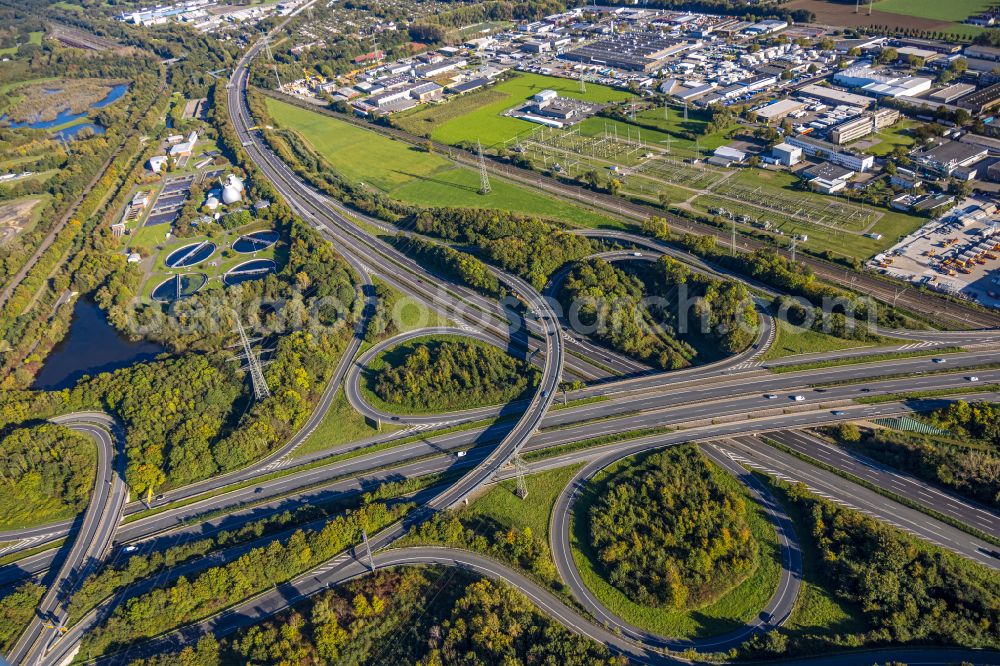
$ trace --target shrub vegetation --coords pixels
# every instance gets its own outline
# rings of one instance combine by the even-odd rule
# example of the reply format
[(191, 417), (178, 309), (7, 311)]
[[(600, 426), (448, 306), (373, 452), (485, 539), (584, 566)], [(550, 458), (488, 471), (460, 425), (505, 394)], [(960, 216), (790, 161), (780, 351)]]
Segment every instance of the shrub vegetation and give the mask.
[(747, 522), (748, 507), (744, 499), (717, 483), (707, 460), (692, 444), (649, 455), (638, 464), (621, 472), (607, 484), (608, 493), (596, 502), (589, 514), (591, 543), (612, 584), (638, 603), (651, 606), (678, 609), (703, 605), (738, 583), (753, 570), (758, 548)]

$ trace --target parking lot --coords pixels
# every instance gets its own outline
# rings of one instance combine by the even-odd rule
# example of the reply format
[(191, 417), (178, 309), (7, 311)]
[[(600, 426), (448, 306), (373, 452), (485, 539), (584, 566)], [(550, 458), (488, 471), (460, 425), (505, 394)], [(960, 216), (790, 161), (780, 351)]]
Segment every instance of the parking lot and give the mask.
[(969, 299), (990, 307), (1000, 308), (1000, 220), (984, 212), (973, 199), (959, 206), (942, 219), (929, 222), (885, 253), (877, 255), (869, 264), (885, 274)]

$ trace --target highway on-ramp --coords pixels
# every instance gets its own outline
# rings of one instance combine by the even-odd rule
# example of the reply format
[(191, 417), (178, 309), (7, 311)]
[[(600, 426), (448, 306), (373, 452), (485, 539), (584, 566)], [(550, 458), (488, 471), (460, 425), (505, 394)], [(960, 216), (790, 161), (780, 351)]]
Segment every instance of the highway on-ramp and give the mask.
[(124, 478), (124, 458), (122, 434), (116, 423), (107, 415), (96, 412), (82, 412), (54, 418), (53, 421), (91, 437), (97, 447), (97, 467), (92, 495), (77, 530), (73, 531), (65, 547), (68, 551), (62, 564), (37, 607), (35, 615), (8, 655), (10, 664), (28, 666), (41, 663), (51, 642), (65, 627), (67, 605), (72, 595), (83, 581), (101, 562), (108, 550), (121, 517), (128, 493)]

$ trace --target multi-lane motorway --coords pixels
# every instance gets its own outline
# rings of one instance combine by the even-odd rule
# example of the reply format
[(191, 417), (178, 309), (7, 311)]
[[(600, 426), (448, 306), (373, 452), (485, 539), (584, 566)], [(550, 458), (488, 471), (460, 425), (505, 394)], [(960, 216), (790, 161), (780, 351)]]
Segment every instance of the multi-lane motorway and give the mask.
[[(790, 614), (798, 594), (802, 563), (792, 523), (748, 468), (805, 484), (815, 493), (853, 507), (979, 563), (1000, 570), (989, 543), (956, 527), (955, 523), (1000, 538), (1000, 521), (992, 511), (800, 432), (804, 427), (904, 413), (941, 404), (941, 400), (855, 404), (854, 399), (868, 395), (968, 387), (969, 368), (1000, 362), (1000, 331), (934, 332), (886, 331), (905, 340), (881, 351), (952, 345), (981, 346), (976, 352), (949, 354), (943, 365), (924, 356), (772, 374), (765, 369), (807, 361), (831, 361), (872, 352), (858, 349), (762, 363), (760, 358), (774, 338), (774, 323), (765, 312), (755, 345), (738, 355), (709, 366), (663, 374), (570, 332), (550, 301), (521, 278), (496, 271), (526, 316), (430, 272), (394, 247), (354, 224), (343, 207), (310, 187), (266, 147), (253, 127), (246, 101), (247, 66), (259, 47), (250, 49), (233, 74), (228, 91), (229, 111), (247, 153), (298, 215), (326, 235), (356, 271), (370, 311), (374, 305), (373, 274), (457, 324), (454, 328), (417, 330), (377, 345), (359, 356), (363, 319), (307, 425), (273, 455), (243, 470), (170, 491), (152, 501), (156, 514), (137, 502), (126, 506), (122, 456), (114, 453), (122, 438), (114, 423), (101, 414), (74, 414), (61, 420), (93, 437), (101, 453), (93, 496), (81, 520), (0, 533), (0, 541), (20, 542), (12, 550), (70, 536), (57, 558), (51, 550), (20, 559), (15, 567), (0, 570), (0, 585), (43, 574), (50, 585), (34, 619), (9, 655), (15, 664), (58, 664), (73, 654), (83, 636), (128, 598), (170, 580), (234, 558), (279, 533), (190, 562), (158, 577), (130, 585), (66, 630), (66, 602), (86, 575), (107, 559), (112, 539), (147, 552), (249, 522), (304, 503), (342, 497), (389, 478), (414, 478), (449, 472), (449, 479), (417, 494), (418, 507), (402, 522), (370, 537), (376, 567), (428, 563), (466, 568), (514, 584), (551, 617), (641, 663), (674, 663), (661, 649), (720, 651), (737, 646), (751, 634), (780, 625)], [(659, 637), (614, 616), (581, 581), (569, 549), (569, 522), (576, 492), (598, 472), (622, 457), (688, 441), (701, 442), (706, 455), (746, 484), (778, 532), (782, 563), (781, 583), (759, 617), (731, 634), (695, 641)], [(586, 463), (558, 499), (552, 516), (551, 543), (558, 572), (588, 619), (524, 576), (486, 557), (445, 549), (384, 550), (430, 514), (460, 505), (485, 486), (512, 473), (508, 462), (522, 451), (536, 453), (597, 438), (607, 439), (532, 461), (531, 470)], [(360, 386), (364, 366), (382, 350), (427, 333), (462, 334), (517, 351), (540, 368), (542, 377), (531, 398), (507, 405), (441, 415), (396, 415), (368, 405)], [(365, 573), (364, 565), (346, 552), (291, 581), (214, 617), (129, 650), (130, 658), (184, 643), (207, 631), (225, 634), (269, 616), (308, 595)], [(341, 386), (358, 412), (405, 426), (407, 430), (296, 459), (292, 454), (322, 419)], [(600, 238), (643, 249), (607, 254), (610, 260), (649, 259), (669, 252), (701, 271), (716, 274), (721, 270), (650, 239), (622, 232), (590, 232)], [(589, 386), (566, 396), (576, 402), (551, 412), (563, 377), (592, 380)], [(958, 651), (947, 655), (984, 663), (1000, 663), (998, 656)], [(909, 505), (845, 479), (859, 478), (906, 500)], [(1000, 382), (1000, 370), (976, 369), (983, 385)], [(466, 429), (436, 436), (431, 430), (460, 423)], [(910, 507), (915, 504), (932, 509), (949, 523)], [(415, 428), (429, 429), (421, 439), (406, 439)], [(776, 447), (757, 438), (767, 432)], [(378, 442), (380, 449), (365, 453), (364, 447)], [(119, 527), (123, 514), (137, 518)], [(835, 662), (847, 666), (853, 656)], [(996, 400), (988, 391), (979, 398)]]

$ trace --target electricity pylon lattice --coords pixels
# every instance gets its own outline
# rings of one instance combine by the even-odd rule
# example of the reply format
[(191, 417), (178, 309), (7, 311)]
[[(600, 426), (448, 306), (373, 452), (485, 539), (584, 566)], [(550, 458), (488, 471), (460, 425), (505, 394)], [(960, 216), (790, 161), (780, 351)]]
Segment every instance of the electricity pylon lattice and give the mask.
[(516, 474), (516, 496), (523, 500), (528, 496), (528, 489), (526, 483), (527, 465), (518, 453), (513, 458), (513, 462)]
[(270, 392), (263, 374), (259, 360), (253, 351), (250, 340), (245, 331), (237, 314), (236, 321), (237, 327), (250, 375), (256, 399), (258, 402), (270, 397)]
[(485, 160), (480, 141), (477, 138), (477, 147), (479, 166), (481, 181), (480, 194), (489, 194), (491, 191), (491, 187), (487, 170)]

